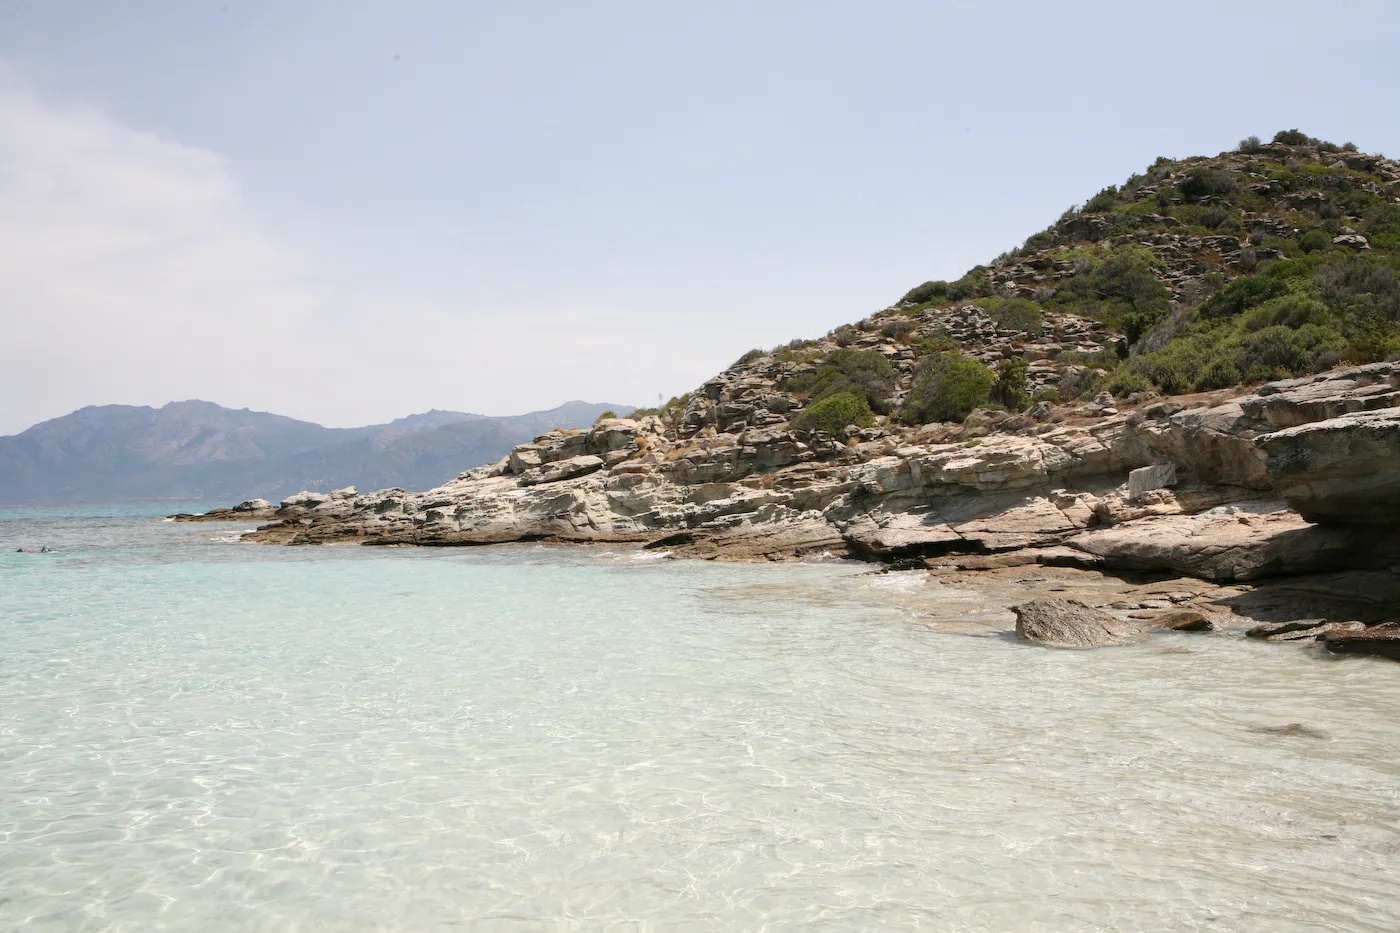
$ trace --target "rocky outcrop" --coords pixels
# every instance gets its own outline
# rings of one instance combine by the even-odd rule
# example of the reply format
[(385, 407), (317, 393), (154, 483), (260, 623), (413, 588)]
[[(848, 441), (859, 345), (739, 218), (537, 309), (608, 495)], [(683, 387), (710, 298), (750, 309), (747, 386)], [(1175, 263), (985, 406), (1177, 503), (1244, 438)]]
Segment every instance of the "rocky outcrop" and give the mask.
[(1016, 614), (1016, 636), (1021, 639), (1052, 647), (1071, 648), (1090, 648), (1129, 642), (1142, 639), (1145, 633), (1135, 625), (1078, 600), (1047, 598), (1034, 600), (1013, 608)]
[(1247, 581), (1269, 576), (1318, 572), (1346, 566), (1354, 555), (1354, 537), (1343, 530), (1314, 526), (1278, 502), (1242, 502), (1191, 515), (1156, 516), (1078, 535), (1068, 541), (1069, 546), (1097, 557), (1101, 566), (1130, 570), (1170, 569), (1202, 579), (1224, 582)]
[[(804, 399), (783, 387), (802, 363), (769, 356), (714, 378), (680, 408), (635, 419), (607, 419), (586, 430), (553, 431), (515, 448), (501, 462), (474, 469), (429, 492), (341, 490), (290, 495), (275, 509), (250, 502), (206, 518), (274, 518), (247, 538), (268, 543), (469, 545), (528, 540), (636, 542), (679, 557), (775, 559), (816, 554), (859, 557), (906, 567), (961, 554), (968, 566), (1039, 565), (1184, 575), (1222, 584), (1252, 583), (1272, 577), (1308, 578), (1362, 603), (1366, 593), (1400, 593), (1400, 544), (1392, 543), (1400, 474), (1400, 365), (1380, 364), (1267, 385), (1250, 394), (1224, 392), (1122, 405), (1046, 406), (1037, 418), (977, 412), (962, 425), (899, 426), (888, 420), (836, 437), (794, 429)], [(897, 344), (872, 327), (861, 340), (903, 364)], [(983, 325), (970, 313), (959, 324), (975, 339)], [(1364, 534), (1353, 529), (1356, 522), (1374, 523)]]
[[(285, 499), (254, 540), (281, 542), (453, 545), (536, 539), (660, 542), (673, 553), (712, 557), (771, 558), (821, 552), (892, 561), (1037, 549), (1060, 563), (1128, 571), (1173, 571), (1223, 583), (1359, 567), (1357, 538), (1343, 527), (1312, 524), (1311, 518), (1353, 517), (1368, 495), (1378, 503), (1400, 479), (1400, 448), (1392, 444), (1400, 425), (1400, 366), (1382, 364), (1265, 386), (1254, 394), (1148, 401), (1127, 412), (1056, 410), (1046, 422), (975, 416), (965, 424), (901, 428), (889, 422), (838, 437), (793, 431), (789, 419), (802, 400), (780, 388), (795, 364), (768, 359), (712, 379), (682, 410), (660, 417), (603, 420), (588, 431), (552, 431), (512, 450), (508, 457), (427, 492), (303, 492)], [(1307, 507), (1300, 513), (1271, 498), (1280, 494)], [(1373, 560), (1370, 572), (1391, 572)]]
[(237, 521), (264, 520), (276, 517), (276, 507), (266, 499), (256, 498), (241, 502), (230, 508), (217, 508), (205, 513), (179, 513), (168, 517), (176, 521)]
[(1305, 518), (1312, 521), (1378, 525), (1393, 528), (1400, 524), (1400, 409), (1392, 408), (1380, 411), (1358, 411), (1266, 435), (1259, 441), (1268, 458), (1268, 467), (1280, 495)]

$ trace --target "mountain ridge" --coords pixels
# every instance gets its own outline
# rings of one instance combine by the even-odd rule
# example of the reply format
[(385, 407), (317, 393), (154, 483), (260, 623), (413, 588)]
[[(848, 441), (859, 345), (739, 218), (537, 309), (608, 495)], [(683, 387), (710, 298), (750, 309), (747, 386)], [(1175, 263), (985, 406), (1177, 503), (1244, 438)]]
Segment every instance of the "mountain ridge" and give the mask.
[(587, 425), (606, 410), (631, 411), (630, 407), (574, 400), (551, 409), (509, 416), (493, 416), (438, 410), (408, 415), (383, 424), (337, 429), (268, 412), (229, 408), (203, 400), (189, 398), (160, 406), (94, 405), (36, 424), (18, 434), (0, 437), (0, 501), (57, 501), (79, 499), (211, 499), (282, 495), (301, 489), (328, 489), (350, 485), (432, 485), (451, 478), (464, 460), (473, 463), (499, 458), (513, 446), (551, 429)]

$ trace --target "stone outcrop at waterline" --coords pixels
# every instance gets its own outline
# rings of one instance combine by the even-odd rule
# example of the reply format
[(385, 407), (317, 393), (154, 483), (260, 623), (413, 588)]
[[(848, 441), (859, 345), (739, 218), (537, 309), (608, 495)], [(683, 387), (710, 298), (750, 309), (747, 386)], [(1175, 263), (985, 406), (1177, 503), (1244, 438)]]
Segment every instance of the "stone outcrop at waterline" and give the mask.
[[(1400, 493), (1400, 364), (1378, 364), (1267, 385), (1250, 394), (1149, 399), (1121, 412), (1104, 400), (1032, 416), (977, 411), (963, 424), (851, 429), (845, 437), (798, 433), (787, 420), (801, 402), (779, 392), (781, 363), (735, 368), (708, 383), (674, 416), (604, 420), (590, 430), (550, 431), (493, 465), (471, 470), (435, 490), (300, 494), (280, 503), (275, 520), (245, 538), (284, 544), (466, 545), (542, 539), (578, 542), (638, 542), (679, 555), (747, 559), (827, 553), (913, 567), (941, 555), (1022, 555), (1026, 562), (1120, 571), (1166, 571), (1222, 583), (1329, 573), (1366, 581), (1349, 586), (1347, 603), (1371, 606), (1374, 619), (1400, 608), (1400, 550), (1391, 533)], [(266, 513), (244, 506), (235, 518)], [(1361, 531), (1356, 522), (1379, 519)]]

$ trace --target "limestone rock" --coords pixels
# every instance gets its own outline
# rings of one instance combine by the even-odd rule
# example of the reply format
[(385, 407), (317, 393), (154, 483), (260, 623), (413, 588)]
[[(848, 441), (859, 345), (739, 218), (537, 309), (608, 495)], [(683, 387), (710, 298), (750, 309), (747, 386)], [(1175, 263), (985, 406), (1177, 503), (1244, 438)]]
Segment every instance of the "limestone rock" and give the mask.
[(255, 499), (246, 500), (232, 507), (232, 511), (240, 513), (260, 512), (271, 512), (274, 508), (271, 502), (266, 499), (260, 498), (253, 498)]
[(1086, 531), (1067, 540), (1067, 545), (1101, 558), (1108, 567), (1136, 570), (1173, 570), (1206, 579), (1224, 582), (1252, 580), (1272, 575), (1313, 572), (1345, 566), (1353, 553), (1354, 539), (1339, 530), (1314, 526), (1276, 502), (1251, 502), (1216, 508), (1194, 515), (1178, 515), (1144, 518), (1108, 528)]
[(1012, 608), (1016, 614), (1016, 634), (1021, 639), (1055, 647), (1074, 648), (1088, 648), (1136, 641), (1144, 637), (1143, 631), (1131, 623), (1077, 600), (1046, 598), (1034, 600)]
[(1377, 411), (1359, 411), (1317, 422), (1297, 426), (1260, 437), (1259, 444), (1267, 454), (1267, 466), (1280, 494), (1305, 517), (1317, 521), (1386, 525), (1393, 527), (1400, 522), (1400, 407)]
[(1130, 472), (1128, 476), (1129, 500), (1140, 500), (1147, 492), (1173, 486), (1177, 480), (1175, 463), (1163, 463), (1139, 468)]

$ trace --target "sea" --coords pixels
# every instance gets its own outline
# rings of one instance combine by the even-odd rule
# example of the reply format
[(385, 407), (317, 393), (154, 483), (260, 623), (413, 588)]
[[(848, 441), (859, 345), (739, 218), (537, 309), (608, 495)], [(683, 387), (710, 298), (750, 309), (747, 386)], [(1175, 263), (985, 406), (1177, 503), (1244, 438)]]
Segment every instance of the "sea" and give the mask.
[(833, 560), (745, 566), (684, 560), (631, 548), (530, 545), (451, 549), (259, 546), (236, 541), (247, 525), (165, 523), (160, 516), (208, 503), (0, 508), (0, 930), (45, 933), (92, 931), (898, 931), (1376, 931), (1400, 930), (1400, 665), (1224, 636), (1170, 633), (1129, 647), (1070, 652), (1018, 644), (1008, 632), (941, 632), (892, 595), (924, 584), (920, 573), (870, 575), (870, 566)]

